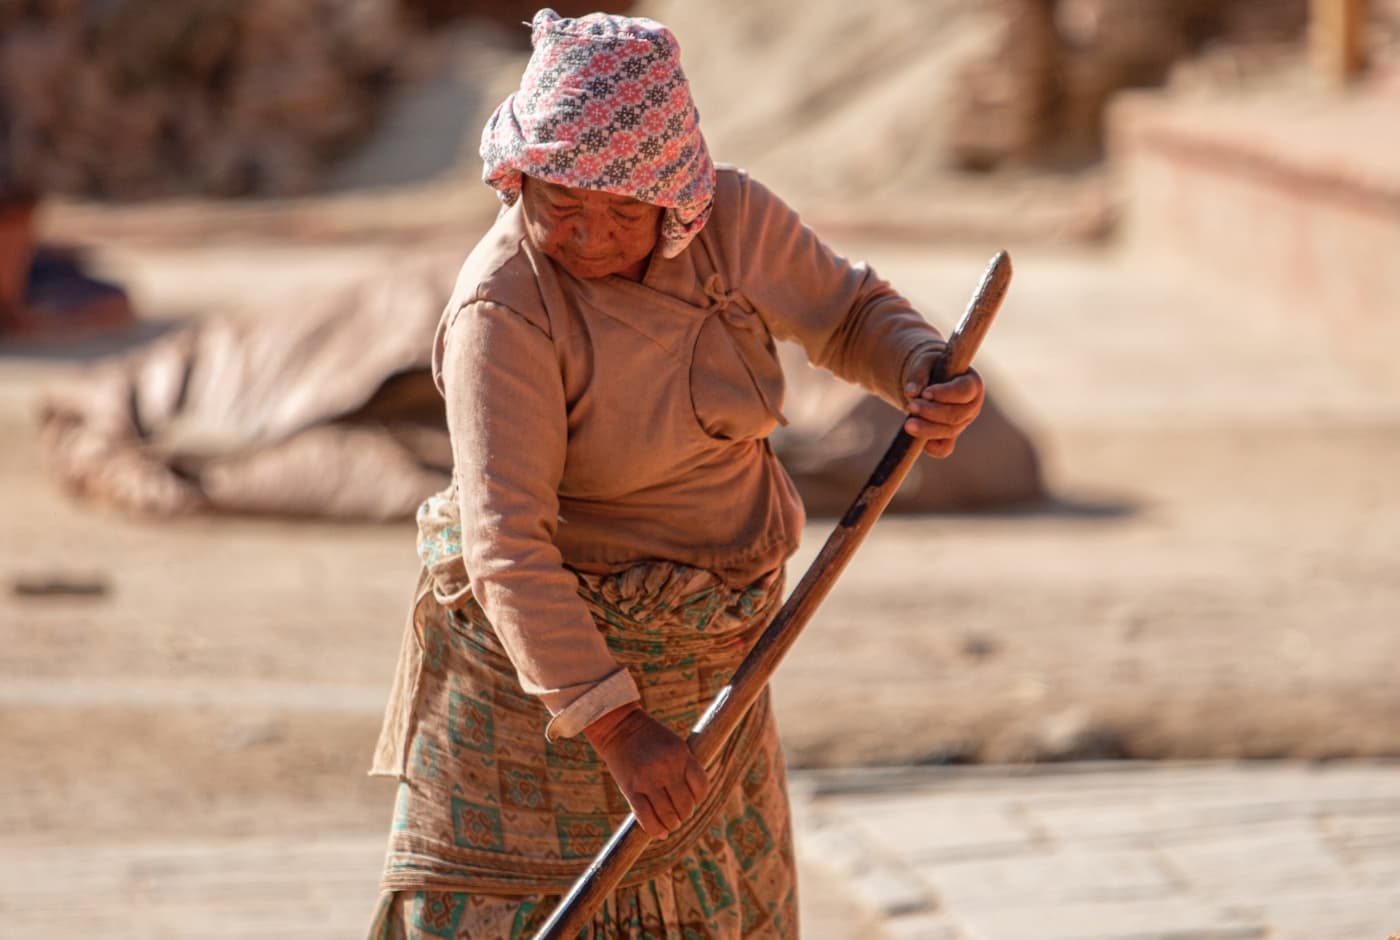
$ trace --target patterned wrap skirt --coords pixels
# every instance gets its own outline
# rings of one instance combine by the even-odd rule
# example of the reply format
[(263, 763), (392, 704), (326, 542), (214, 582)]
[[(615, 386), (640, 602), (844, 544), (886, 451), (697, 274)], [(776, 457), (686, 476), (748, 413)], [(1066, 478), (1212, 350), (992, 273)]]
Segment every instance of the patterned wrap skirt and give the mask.
[[(550, 714), (524, 691), (482, 609), (468, 594), (444, 602), (423, 588), (413, 611), (374, 770), (400, 778), (380, 899), (370, 931), (372, 940), (531, 938), (630, 810), (600, 759), (584, 737), (548, 742), (543, 732)], [(680, 831), (652, 845), (580, 937), (676, 940), (796, 937), (798, 929), (794, 855), (783, 759), (766, 691), (712, 766), (710, 793)], [(780, 604), (783, 578), (778, 570), (745, 587), (731, 587), (709, 571), (658, 561), (639, 565), (612, 575), (578, 575), (580, 592), (615, 657), (636, 678), (646, 710), (683, 738), (725, 683)]]

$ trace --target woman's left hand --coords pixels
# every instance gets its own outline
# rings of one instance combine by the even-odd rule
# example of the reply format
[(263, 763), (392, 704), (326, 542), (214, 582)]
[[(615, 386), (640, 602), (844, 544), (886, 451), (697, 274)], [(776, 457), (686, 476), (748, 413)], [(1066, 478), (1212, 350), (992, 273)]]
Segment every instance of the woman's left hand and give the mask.
[(928, 356), (915, 366), (905, 387), (905, 393), (909, 401), (909, 415), (904, 424), (904, 430), (912, 436), (924, 441), (924, 452), (934, 457), (942, 458), (953, 454), (957, 439), (979, 414), (985, 399), (985, 387), (981, 378), (973, 369), (945, 383), (929, 385), (928, 380), (937, 356)]

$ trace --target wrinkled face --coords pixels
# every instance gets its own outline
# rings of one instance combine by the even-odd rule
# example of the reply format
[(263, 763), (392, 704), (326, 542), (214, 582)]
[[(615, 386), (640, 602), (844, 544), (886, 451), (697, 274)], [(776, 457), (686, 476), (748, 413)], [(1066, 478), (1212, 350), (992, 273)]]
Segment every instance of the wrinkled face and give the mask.
[(574, 276), (581, 278), (599, 278), (614, 274), (639, 282), (659, 237), (662, 208), (630, 198), (598, 191), (561, 186), (527, 176), (523, 180), (522, 205), (527, 235), (532, 244)]

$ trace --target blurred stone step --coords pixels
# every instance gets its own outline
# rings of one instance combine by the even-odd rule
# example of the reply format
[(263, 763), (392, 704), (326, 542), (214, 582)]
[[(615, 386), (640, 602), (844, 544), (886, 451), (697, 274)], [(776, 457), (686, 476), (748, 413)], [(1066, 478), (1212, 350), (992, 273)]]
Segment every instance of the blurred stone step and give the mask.
[(8, 936), (99, 936), (113, 940), (141, 937), (214, 938), (221, 940), (244, 937), (343, 938), (365, 930), (378, 893), (377, 883), (384, 850), (383, 837), (327, 838), (244, 840), (8, 847), (0, 852), (0, 912)]
[(1272, 310), (1282, 331), (1303, 320), (1325, 328), (1334, 348), (1384, 387), (1397, 387), (1389, 352), (1400, 339), (1400, 267), (1393, 263), (1400, 251), (1400, 132), (1395, 118), (1400, 102), (1396, 89), (1378, 81), (1342, 97), (1305, 89), (1286, 95), (1205, 99), (1148, 93), (1125, 93), (1109, 110), (1110, 151), (1124, 181), (1126, 240), (1145, 257), (1182, 262), (1186, 271), (1212, 277), (1225, 292)]

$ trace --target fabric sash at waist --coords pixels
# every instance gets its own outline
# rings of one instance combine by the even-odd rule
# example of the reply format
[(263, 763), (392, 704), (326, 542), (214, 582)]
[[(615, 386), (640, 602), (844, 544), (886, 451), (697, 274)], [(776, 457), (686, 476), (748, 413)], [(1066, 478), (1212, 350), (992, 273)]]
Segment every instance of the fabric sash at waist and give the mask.
[[(413, 665), (399, 682), (402, 737), (395, 749), (402, 785), (383, 886), (396, 891), (433, 886), (511, 893), (562, 893), (579, 876), (629, 810), (594, 750), (580, 737), (549, 743), (542, 733), (549, 716), (538, 700), (525, 694), (485, 614), (467, 590), (444, 607), (437, 591), (423, 590), (415, 607), (406, 656)], [(608, 575), (579, 574), (579, 592), (616, 658), (636, 679), (646, 711), (683, 738), (727, 681), (776, 609), (782, 594), (782, 571), (771, 572), (747, 587), (731, 587), (710, 571), (656, 561)], [(624, 883), (644, 882), (669, 868), (710, 825), (715, 812), (759, 756), (776, 757), (777, 740), (766, 695), (755, 705), (710, 770), (711, 786), (706, 799), (678, 833), (651, 845)]]

